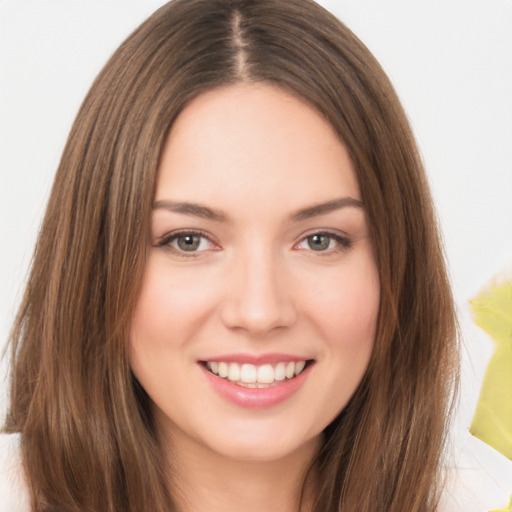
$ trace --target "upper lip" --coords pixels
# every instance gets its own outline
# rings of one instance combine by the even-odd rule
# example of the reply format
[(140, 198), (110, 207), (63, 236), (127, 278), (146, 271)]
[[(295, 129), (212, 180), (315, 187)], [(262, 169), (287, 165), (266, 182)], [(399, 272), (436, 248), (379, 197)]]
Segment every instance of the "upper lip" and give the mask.
[(289, 354), (279, 353), (254, 354), (236, 353), (232, 353), (230, 354), (225, 354), (218, 356), (204, 358), (199, 360), (199, 362), (235, 362), (241, 364), (251, 364), (255, 365), (272, 364), (276, 364), (280, 362), (290, 362), (307, 361), (312, 359), (308, 357)]

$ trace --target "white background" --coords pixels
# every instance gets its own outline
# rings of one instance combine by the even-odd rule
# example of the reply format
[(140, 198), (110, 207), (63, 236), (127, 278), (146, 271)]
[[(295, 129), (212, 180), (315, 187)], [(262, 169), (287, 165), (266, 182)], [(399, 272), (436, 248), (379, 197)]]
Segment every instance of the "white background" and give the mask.
[[(472, 417), (486, 364), (494, 348), (489, 338), (472, 324), (468, 301), (497, 276), (511, 275), (512, 253), (512, 0), (326, 0), (319, 2), (331, 10), (363, 40), (388, 72), (406, 108), (423, 156), (435, 198), (442, 227), (454, 291), (460, 314), (464, 343), (462, 396), (455, 431), (461, 445)], [(0, 0), (0, 348), (3, 347), (21, 294), (33, 247), (53, 177), (73, 118), (92, 80), (122, 39), (165, 0)], [(504, 492), (512, 492), (512, 483), (503, 483), (503, 473), (510, 475), (510, 461), (480, 447), (483, 462), (458, 455), (460, 466), (483, 466), (479, 469), (496, 481)], [(6, 399), (6, 361), (0, 364), (0, 419), (4, 416)], [(506, 504), (495, 496), (496, 503), (485, 502), (491, 507)]]

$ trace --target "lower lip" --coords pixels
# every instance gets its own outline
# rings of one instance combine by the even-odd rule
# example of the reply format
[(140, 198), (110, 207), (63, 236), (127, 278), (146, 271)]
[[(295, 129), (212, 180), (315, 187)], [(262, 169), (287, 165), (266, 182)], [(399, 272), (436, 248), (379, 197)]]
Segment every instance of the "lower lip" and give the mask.
[(233, 383), (226, 379), (216, 376), (201, 365), (201, 367), (206, 377), (216, 392), (224, 398), (240, 407), (251, 408), (269, 408), (278, 405), (286, 400), (299, 390), (307, 378), (311, 365), (304, 369), (298, 376), (266, 388), (247, 388)]

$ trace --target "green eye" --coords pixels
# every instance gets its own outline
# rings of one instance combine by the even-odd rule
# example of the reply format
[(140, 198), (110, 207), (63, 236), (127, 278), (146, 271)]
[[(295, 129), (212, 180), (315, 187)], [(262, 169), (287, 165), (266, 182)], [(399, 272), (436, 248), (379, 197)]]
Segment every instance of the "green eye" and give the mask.
[(334, 242), (331, 236), (329, 236), (322, 234), (316, 234), (307, 237), (307, 243), (309, 248), (315, 251), (325, 251), (331, 247), (331, 242)]
[(335, 233), (327, 232), (317, 232), (303, 238), (296, 247), (299, 249), (329, 254), (338, 252), (347, 249), (351, 248), (351, 242), (347, 237), (339, 235)]
[(194, 256), (195, 254), (215, 248), (215, 245), (207, 235), (201, 232), (191, 231), (172, 232), (158, 243), (159, 247), (167, 248), (177, 254)]
[(175, 240), (177, 245), (180, 250), (189, 252), (197, 250), (200, 246), (202, 237), (195, 235), (184, 235), (178, 236)]

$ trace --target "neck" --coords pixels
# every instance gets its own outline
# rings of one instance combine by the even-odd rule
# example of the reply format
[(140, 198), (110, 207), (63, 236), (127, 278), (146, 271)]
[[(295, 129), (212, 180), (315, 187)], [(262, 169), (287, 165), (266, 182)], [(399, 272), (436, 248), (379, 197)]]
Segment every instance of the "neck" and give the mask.
[(313, 439), (308, 444), (277, 460), (238, 460), (218, 454), (192, 441), (186, 447), (182, 442), (179, 450), (173, 449), (169, 458), (173, 467), (179, 469), (170, 477), (172, 493), (177, 501), (179, 512), (230, 512), (234, 511), (257, 512), (272, 510), (274, 512), (311, 512), (311, 490), (314, 477), (308, 470), (313, 459), (319, 448), (320, 439)]

